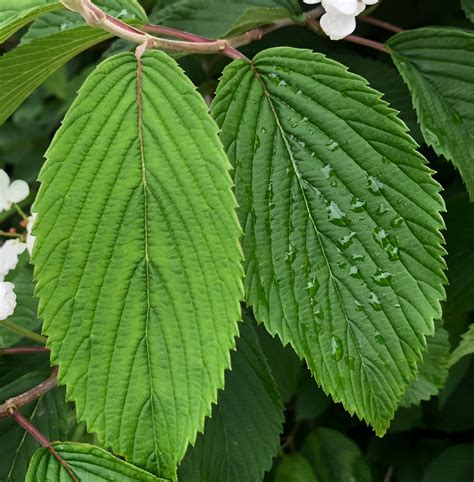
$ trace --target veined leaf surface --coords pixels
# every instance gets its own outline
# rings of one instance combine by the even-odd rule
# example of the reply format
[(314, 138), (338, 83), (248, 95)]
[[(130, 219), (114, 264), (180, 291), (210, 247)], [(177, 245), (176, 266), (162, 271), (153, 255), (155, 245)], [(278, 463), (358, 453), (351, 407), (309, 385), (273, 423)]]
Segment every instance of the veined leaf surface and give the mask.
[(440, 317), (440, 300), (444, 298), (443, 222), (440, 213), (444, 208), (440, 190), (402, 122), (365, 80), (348, 72), (341, 64), (309, 51), (278, 47), (258, 54), (251, 65), (243, 61), (235, 61), (225, 71), (213, 108), (215, 118), (222, 129), (222, 140), (235, 169), (235, 183), (241, 223), (245, 230), (244, 243), (247, 300), (254, 308), (256, 318), (304, 357), (317, 380), (327, 393), (373, 426), (378, 434), (384, 433), (403, 393), (417, 372), (417, 364), (426, 345), (425, 336), (434, 333), (433, 319)]
[(173, 60), (157, 51), (146, 53), (138, 65), (134, 54), (120, 54), (104, 62), (86, 81), (51, 146), (40, 179), (42, 185), (34, 208), (39, 217), (34, 231), (37, 239), (33, 256), (40, 307), (53, 363), (60, 365), (59, 380), (67, 385), (69, 398), (76, 401), (78, 414), (105, 444), (134, 463), (164, 477), (174, 478), (176, 466), (203, 425), (224, 379), (240, 316), (241, 282), (241, 252), (238, 240), (240, 235), (227, 160), (218, 139), (216, 126), (208, 115), (204, 101)]

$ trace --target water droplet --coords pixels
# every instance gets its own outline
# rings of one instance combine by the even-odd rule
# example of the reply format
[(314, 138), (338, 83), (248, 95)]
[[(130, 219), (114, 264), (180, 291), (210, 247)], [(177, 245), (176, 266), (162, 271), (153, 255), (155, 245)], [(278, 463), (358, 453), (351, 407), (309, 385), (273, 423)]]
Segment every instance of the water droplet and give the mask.
[(345, 269), (347, 267), (347, 263), (344, 261), (339, 261), (337, 264), (338, 267), (342, 269)]
[(377, 214), (382, 215), (388, 212), (390, 209), (389, 207), (382, 203), (380, 203), (376, 211)]
[(365, 258), (365, 256), (361, 254), (353, 254), (351, 257), (353, 261), (363, 261)]
[(332, 167), (328, 164), (322, 168), (321, 167), (321, 171), (326, 180), (329, 180), (332, 175), (333, 175), (333, 171)]
[(366, 205), (366, 203), (365, 201), (361, 201), (359, 198), (353, 197), (350, 204), (351, 205), (351, 209), (355, 212), (363, 212)]
[(283, 87), (288, 85), (286, 81), (282, 79), (281, 79), (278, 84), (278, 87)]
[(381, 195), (381, 191), (383, 190), (384, 186), (384, 184), (379, 180), (375, 177), (369, 175), (368, 180), (367, 188), (372, 194), (377, 195)]
[(341, 210), (339, 206), (333, 201), (331, 201), (327, 209), (327, 212), (329, 221), (338, 226), (346, 226), (350, 224), (350, 221), (345, 212)]
[(356, 266), (351, 266), (351, 268), (349, 270), (350, 277), (351, 276), (355, 278), (362, 278), (361, 274), (358, 267)]
[(359, 311), (363, 311), (363, 305), (357, 300), (355, 300), (354, 303), (356, 307), (356, 310)]
[(385, 248), (390, 242), (388, 236), (387, 232), (382, 228), (378, 226), (374, 229), (373, 234), (374, 239), (376, 240), (379, 245)]
[(368, 301), (369, 303), (375, 311), (381, 311), (382, 309), (382, 305), (379, 298), (378, 297), (374, 292), (371, 292), (368, 298)]
[(377, 331), (375, 334), (375, 339), (378, 343), (383, 344), (384, 344), (385, 340), (383, 336), (380, 332)]
[(309, 279), (307, 283), (307, 287), (306, 288), (311, 299), (312, 298), (313, 298), (319, 288), (319, 283), (317, 280), (316, 275), (315, 273), (311, 273)]
[(390, 272), (381, 270), (379, 267), (373, 276), (372, 274), (373, 281), (374, 280), (378, 285), (383, 286), (388, 286), (389, 282), (393, 275)]
[(338, 238), (338, 243), (341, 248), (346, 248), (352, 244), (353, 237), (357, 234), (355, 232), (351, 231), (350, 234), (347, 235), (339, 239)]
[(354, 370), (355, 368), (355, 358), (350, 356), (345, 358), (345, 361), (347, 365), (350, 370)]
[(398, 303), (397, 303), (393, 306), (396, 308), (401, 308), (401, 305)]
[(301, 95), (302, 94), (302, 90), (298, 90), (296, 93), (296, 95)]
[(266, 134), (267, 133), (267, 129), (265, 127), (261, 127), (260, 130), (260, 131), (262, 134)]
[(395, 261), (399, 260), (399, 248), (392, 245), (390, 245), (385, 248), (385, 250), (386, 252), (390, 261)]
[(338, 143), (334, 141), (333, 141), (326, 147), (332, 152), (336, 151), (340, 147)]
[(333, 359), (337, 362), (338, 362), (342, 359), (343, 353), (343, 346), (342, 341), (339, 337), (333, 336), (331, 339), (331, 355)]
[(275, 255), (274, 257), (275, 261), (279, 261), (280, 260), (280, 256), (279, 255)]
[(403, 223), (404, 221), (402, 217), (401, 216), (397, 216), (391, 220), (390, 225), (395, 228), (396, 228), (400, 227)]
[(313, 310), (314, 315), (318, 318), (322, 320), (324, 317), (324, 313), (322, 308), (320, 305), (316, 305)]
[(291, 264), (294, 260), (296, 255), (296, 251), (294, 246), (290, 243), (288, 247), (288, 250), (286, 254), (285, 255), (285, 261), (287, 261)]

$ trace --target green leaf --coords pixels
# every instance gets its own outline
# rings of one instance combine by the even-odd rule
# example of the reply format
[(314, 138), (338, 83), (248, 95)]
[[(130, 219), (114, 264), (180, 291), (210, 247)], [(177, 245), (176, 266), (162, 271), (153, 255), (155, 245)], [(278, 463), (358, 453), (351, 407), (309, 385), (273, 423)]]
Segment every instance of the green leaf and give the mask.
[[(53, 12), (36, 19), (22, 38), (21, 43), (25, 44), (37, 39), (49, 36), (53, 34), (80, 27), (85, 26), (86, 23), (82, 16), (74, 12), (65, 10), (57, 12)], [(147, 22), (147, 16), (140, 4), (135, 0), (94, 0), (94, 4), (101, 8), (107, 13), (116, 17), (123, 21), (126, 20), (130, 21), (134, 19), (143, 22)]]
[(159, 6), (151, 16), (153, 22), (212, 38), (217, 38), (241, 33), (258, 26), (270, 23), (280, 19), (301, 14), (301, 8), (297, 0), (248, 0), (244, 1), (220, 0), (182, 0), (177, 2), (173, 2), (163, 7)]
[(310, 464), (300, 453), (293, 453), (284, 456), (275, 473), (274, 482), (318, 482), (318, 481)]
[[(112, 481), (129, 482), (142, 481), (151, 482), (166, 481), (115, 457), (106, 451), (94, 445), (66, 443), (56, 443), (52, 445), (60, 456), (68, 465), (79, 480), (89, 482)], [(32, 458), (25, 482), (36, 482), (50, 480), (70, 480), (70, 476), (65, 469), (48, 449), (42, 448), (37, 451)]]
[(474, 353), (474, 324), (471, 324), (467, 332), (463, 335), (461, 340), (459, 344), (453, 352), (450, 357), (449, 364), (451, 366), (457, 363), (463, 357)]
[(49, 0), (2, 0), (0, 7), (0, 44), (6, 40), (22, 27), (30, 22), (40, 15), (49, 12), (63, 8), (63, 6), (59, 1)]
[[(33, 296), (34, 287), (33, 276), (33, 268), (29, 263), (29, 255), (25, 252), (21, 257), (17, 268), (6, 277), (6, 281), (14, 283), (15, 287), (15, 293), (17, 297), (17, 306), (14, 313), (9, 318), (9, 320), (19, 326), (32, 331), (37, 331), (41, 324), (37, 317), (37, 301)], [(12, 346), (21, 340), (22, 336), (5, 328), (0, 325), (0, 348)]]
[(461, 0), (461, 5), (467, 17), (473, 22), (474, 22), (474, 0)]
[(472, 482), (474, 474), (474, 444), (465, 444), (463, 445), (457, 445), (450, 447), (445, 450), (429, 465), (424, 474), (422, 482), (445, 482), (449, 481), (464, 482)]
[(416, 108), (422, 131), (426, 141), (438, 154), (446, 157), (459, 169), (472, 200), (474, 196), (474, 91), (471, 87), (474, 76), (474, 33), (451, 28), (423, 28), (400, 33), (391, 38), (388, 43), (394, 62), (411, 91), (413, 103)]
[(67, 62), (90, 47), (111, 37), (109, 33), (99, 29), (93, 29), (89, 27), (81, 27), (68, 31), (61, 32), (51, 36), (33, 41), (26, 45), (20, 46), (0, 57), (0, 84), (2, 88), (0, 92), (0, 126), (37, 87)]
[(199, 435), (195, 447), (190, 448), (180, 468), (179, 480), (183, 482), (254, 482), (263, 480), (264, 472), (270, 468), (274, 457), (280, 444), (280, 434), (283, 428), (283, 415), (284, 407), (253, 326), (247, 320), (241, 327), (241, 336), (237, 343), (237, 351), (232, 354), (232, 370), (226, 374), (225, 390), (219, 394), (218, 403), (213, 410), (211, 418), (207, 420), (203, 435)]
[(474, 284), (471, 279), (474, 271), (474, 204), (469, 202), (469, 198), (465, 191), (459, 192), (446, 191), (446, 198), (447, 213), (445, 218), (446, 224), (446, 240), (448, 255), (446, 260), (448, 267), (447, 274), (449, 283), (447, 287), (447, 299), (443, 306), (443, 318), (446, 328), (449, 332), (454, 345), (458, 344), (460, 336), (467, 330), (471, 314), (474, 310)]
[(164, 477), (173, 478), (177, 464), (185, 454), (188, 442), (193, 442), (222, 386), (240, 316), (241, 276), (239, 234), (228, 163), (217, 136), (217, 128), (210, 118), (203, 99), (171, 58), (157, 51), (144, 54), (142, 73), (133, 53), (120, 54), (102, 63), (86, 81), (51, 145), (40, 178), (42, 184), (33, 210), (39, 214), (35, 230), (37, 238), (33, 255), (41, 315), (54, 364), (60, 364), (59, 379), (68, 386), (68, 397), (76, 401), (78, 414), (99, 437), (102, 443), (135, 463)]
[(360, 449), (355, 442), (343, 434), (335, 430), (321, 427), (309, 434), (304, 443), (302, 449), (302, 453), (307, 459), (311, 463), (318, 482), (346, 482), (350, 481), (365, 482), (371, 482), (372, 478), (369, 467), (363, 457)]
[(379, 435), (384, 433), (403, 393), (416, 374), (417, 364), (426, 345), (425, 336), (434, 333), (433, 319), (440, 317), (440, 300), (444, 297), (443, 250), (440, 186), (435, 182), (404, 125), (364, 80), (320, 54), (289, 48), (276, 48), (259, 53), (251, 66), (243, 61), (233, 62), (225, 71), (213, 108), (214, 115), (222, 130), (221, 138), (235, 169), (236, 192), (241, 222), (245, 229), (244, 246), (247, 300), (254, 308), (256, 319), (263, 322), (272, 334), (278, 333), (284, 344), (290, 342), (300, 356), (304, 357), (319, 384), (348, 410), (369, 422)]
[(426, 401), (438, 393), (447, 380), (449, 367), (450, 345), (448, 338), (448, 333), (445, 329), (440, 327), (436, 330), (435, 335), (427, 339), (428, 348), (420, 365), (418, 374), (416, 380), (414, 380), (405, 393), (400, 403), (401, 406), (407, 407), (411, 405), (417, 405), (422, 401)]

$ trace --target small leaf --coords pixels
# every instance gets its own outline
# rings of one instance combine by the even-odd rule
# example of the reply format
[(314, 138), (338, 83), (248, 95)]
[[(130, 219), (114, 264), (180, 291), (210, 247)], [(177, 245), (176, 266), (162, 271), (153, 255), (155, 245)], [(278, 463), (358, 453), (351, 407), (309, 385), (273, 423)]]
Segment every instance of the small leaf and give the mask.
[(264, 472), (270, 468), (280, 443), (280, 434), (283, 428), (283, 415), (284, 407), (259, 343), (257, 335), (249, 319), (241, 326), (241, 336), (237, 343), (237, 351), (232, 354), (232, 370), (227, 372), (225, 388), (219, 395), (218, 403), (213, 410), (212, 417), (207, 420), (203, 434), (198, 437), (195, 447), (190, 448), (180, 468), (179, 481), (186, 482), (254, 482), (262, 480)]
[(424, 355), (416, 380), (413, 381), (405, 393), (400, 403), (401, 406), (407, 407), (411, 405), (416, 405), (423, 401), (429, 400), (432, 396), (436, 395), (446, 382), (448, 375), (449, 366), (450, 344), (448, 338), (448, 332), (443, 328), (439, 327), (436, 331), (434, 336), (427, 339), (428, 350)]
[(471, 324), (467, 332), (463, 335), (461, 340), (459, 344), (456, 348), (451, 355), (449, 362), (450, 366), (454, 365), (463, 357), (474, 353), (474, 324)]
[(360, 449), (356, 443), (343, 434), (335, 430), (321, 427), (309, 434), (305, 441), (301, 452), (311, 464), (318, 482), (345, 482), (349, 481), (366, 482), (372, 482), (372, 478), (368, 464), (363, 457)]
[[(96, 446), (83, 444), (63, 443), (54, 443), (54, 448), (60, 456), (67, 464), (79, 480), (90, 482), (110, 481), (131, 482), (139, 481), (148, 482), (166, 482), (166, 480), (157, 477), (115, 457), (108, 452)], [(49, 480), (71, 480), (70, 475), (47, 448), (40, 448), (33, 457), (26, 478), (25, 482), (37, 482)]]
[(26, 45), (18, 47), (0, 57), (0, 84), (2, 88), (0, 92), (0, 126), (38, 86), (67, 62), (90, 47), (111, 37), (111, 34), (100, 29), (93, 29), (89, 27), (81, 27), (72, 30), (58, 33), (45, 38), (36, 40)]
[(0, 45), (17, 31), (40, 15), (49, 12), (63, 8), (63, 6), (59, 1), (49, 0), (2, 0), (0, 7)]
[(315, 475), (311, 466), (304, 456), (299, 453), (294, 453), (284, 456), (281, 462), (278, 466), (275, 473), (274, 482), (319, 482)]
[(87, 421), (90, 430), (98, 433), (101, 442), (140, 466), (171, 479), (190, 442), (194, 441), (224, 381), (224, 371), (228, 367), (240, 316), (241, 278), (239, 230), (227, 161), (217, 136), (217, 127), (207, 113), (207, 106), (175, 62), (162, 52), (146, 52), (140, 65), (132, 53), (116, 55), (101, 64), (86, 81), (48, 151), (47, 160), (40, 175), (41, 187), (33, 210), (39, 213), (34, 232), (37, 237), (33, 257), (41, 315), (53, 362), (60, 365), (59, 380), (67, 385), (69, 398), (76, 401), (79, 418)]
[(416, 144), (406, 133), (406, 127), (362, 78), (349, 72), (340, 64), (310, 51), (287, 48), (278, 48), (260, 52), (251, 65), (238, 60), (225, 69), (212, 112), (222, 129), (221, 139), (235, 168), (235, 182), (241, 222), (245, 229), (244, 245), (247, 300), (253, 306), (256, 318), (306, 360), (318, 383), (348, 410), (369, 422), (379, 435), (384, 433), (406, 388), (414, 378), (426, 344), (425, 337), (434, 333), (433, 319), (441, 318), (440, 300), (444, 298), (443, 248), (440, 187), (433, 179), (423, 157), (416, 152)]
[(474, 200), (474, 90), (471, 85), (474, 74), (474, 33), (454, 28), (424, 28), (403, 32), (391, 37), (388, 43), (394, 62), (410, 89), (425, 140), (438, 154), (446, 157), (459, 169), (472, 200)]

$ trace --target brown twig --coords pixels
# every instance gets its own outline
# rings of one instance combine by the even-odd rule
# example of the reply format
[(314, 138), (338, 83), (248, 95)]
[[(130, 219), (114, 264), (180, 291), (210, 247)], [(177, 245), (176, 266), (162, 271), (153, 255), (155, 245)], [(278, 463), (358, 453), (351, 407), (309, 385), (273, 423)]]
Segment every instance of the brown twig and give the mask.
[(80, 482), (70, 467), (54, 448), (46, 437), (28, 420), (17, 410), (12, 410), (10, 413), (11, 417), (32, 436), (34, 437), (41, 446), (47, 448), (64, 468), (75, 482)]
[(11, 416), (12, 412), (25, 405), (37, 399), (57, 386), (57, 376), (58, 368), (54, 367), (50, 376), (47, 380), (27, 391), (15, 397), (10, 398), (0, 406), (0, 419)]
[(43, 346), (36, 346), (32, 347), (21, 347), (9, 348), (1, 349), (0, 352), (0, 356), (3, 355), (13, 355), (33, 353), (47, 353), (49, 352), (48, 348), (47, 348)]
[(403, 31), (404, 29), (398, 26), (382, 20), (369, 16), (362, 16), (358, 17), (358, 19), (363, 22), (386, 30), (394, 33), (398, 33)]
[(391, 482), (393, 477), (394, 471), (394, 467), (392, 464), (388, 469), (385, 475), (383, 482)]
[(368, 39), (354, 35), (347, 35), (343, 40), (357, 44), (361, 45), (389, 54), (389, 50), (382, 44), (378, 42)]

